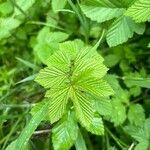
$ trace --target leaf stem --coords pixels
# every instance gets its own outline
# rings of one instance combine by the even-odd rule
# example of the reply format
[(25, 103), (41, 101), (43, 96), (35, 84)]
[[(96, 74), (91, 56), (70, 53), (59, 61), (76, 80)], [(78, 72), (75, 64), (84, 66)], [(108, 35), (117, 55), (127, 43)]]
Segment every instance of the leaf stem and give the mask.
[(116, 143), (122, 150), (125, 149), (126, 144), (119, 140), (106, 126), (105, 128), (106, 130), (109, 135), (113, 138)]

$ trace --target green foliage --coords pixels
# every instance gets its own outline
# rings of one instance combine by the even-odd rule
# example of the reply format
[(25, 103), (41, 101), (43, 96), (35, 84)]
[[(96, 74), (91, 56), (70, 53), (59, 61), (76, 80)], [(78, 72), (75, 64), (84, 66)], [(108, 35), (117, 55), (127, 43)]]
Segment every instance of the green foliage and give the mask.
[[(132, 20), (132, 18), (124, 16), (125, 10), (126, 12), (126, 7), (128, 7), (128, 2), (121, 1), (117, 1), (113, 0), (114, 1), (106, 0), (88, 0), (80, 6), (85, 15), (91, 19), (91, 20), (96, 21), (100, 23), (116, 18), (113, 23), (109, 26), (107, 34), (107, 42), (110, 47), (112, 47), (121, 44), (125, 42), (130, 38), (133, 37), (134, 32), (138, 34), (143, 34), (145, 30), (144, 24), (138, 24)], [(149, 7), (147, 5), (147, 12), (149, 9)], [(148, 17), (150, 13), (148, 12), (147, 13)], [(134, 11), (134, 4), (133, 6), (133, 11)], [(149, 1), (148, 3), (144, 2), (148, 5)], [(132, 12), (134, 13), (132, 14), (136, 13), (136, 12)], [(129, 16), (133, 17), (130, 15), (129, 15)], [(130, 6), (129, 9), (130, 11)]]
[(11, 150), (15, 150), (16, 149), (21, 150), (25, 150), (27, 146), (29, 139), (34, 131), (43, 119), (45, 116), (45, 115), (47, 112), (48, 105), (49, 101), (43, 105), (38, 111), (38, 112), (35, 113), (29, 123), (24, 129), (16, 141), (11, 143), (10, 147), (9, 145), (8, 148), (5, 150), (9, 150), (11, 146)]
[[(135, 105), (130, 105), (128, 114), (128, 118), (131, 124), (133, 124), (137, 126), (139, 126), (144, 122), (145, 118), (144, 110), (142, 106), (139, 104), (133, 104)], [(140, 117), (140, 118), (137, 117), (141, 116)], [(134, 119), (137, 118), (139, 119)]]
[(126, 15), (130, 16), (131, 17), (137, 22), (141, 22), (150, 21), (150, 1), (148, 0), (139, 0), (135, 1), (135, 2), (131, 7), (130, 6), (126, 13)]
[(52, 8), (54, 12), (58, 11), (62, 9), (63, 9), (66, 4), (67, 0), (63, 0), (59, 1), (60, 0), (52, 0)]
[(85, 14), (88, 17), (94, 21), (102, 22), (115, 18), (119, 16), (123, 13), (125, 9), (122, 7), (116, 5), (112, 2), (109, 0), (88, 0), (82, 5), (81, 6), (82, 10)]
[(138, 34), (143, 34), (143, 33), (145, 29), (144, 24), (137, 24), (129, 17), (123, 16), (121, 16), (113, 22), (108, 31), (107, 36), (107, 41), (110, 47), (111, 46), (115, 46), (122, 43), (127, 41), (129, 38), (133, 37), (134, 32), (136, 32)]
[(137, 128), (130, 126), (132, 127), (126, 127), (126, 129), (131, 136), (137, 141), (140, 143), (135, 147), (135, 150), (148, 150), (150, 147), (149, 148), (150, 144), (149, 146), (150, 134), (150, 127), (149, 129), (150, 125), (150, 119), (146, 119), (142, 126), (138, 128)]
[(11, 17), (6, 17), (8, 18), (0, 18), (0, 39), (5, 38), (6, 38), (11, 35), (11, 30), (14, 29), (20, 25), (20, 21), (16, 19)]
[(97, 150), (101, 149), (110, 150), (150, 150), (150, 133), (149, 129), (150, 125), (150, 56), (150, 1), (148, 0), (44, 0), (1, 0), (0, 4), (0, 87), (0, 150), (46, 150), (50, 149), (59, 150), (67, 150), (71, 149), (82, 150)]
[(37, 41), (35, 45), (34, 46), (35, 53), (39, 58), (41, 62), (46, 63), (46, 61), (53, 52), (57, 50), (59, 46), (59, 42), (61, 42), (67, 39), (68, 38), (68, 34), (61, 32), (51, 32), (49, 28), (48, 27), (44, 27), (39, 33), (37, 37)]
[[(13, 14), (15, 16), (21, 15), (22, 13), (27, 11), (36, 1), (37, 0), (31, 0), (27, 2), (24, 0), (16, 0), (18, 1), (14, 2), (16, 6)], [(20, 9), (19, 10), (19, 8), (20, 8)]]
[(144, 78), (138, 77), (140, 78), (137, 77), (133, 78), (129, 77), (125, 77), (125, 82), (127, 82), (129, 87), (130, 86), (136, 85), (141, 87), (150, 88), (150, 78)]
[(78, 134), (78, 127), (76, 121), (74, 120), (74, 116), (69, 112), (67, 116), (63, 116), (65, 117), (57, 124), (55, 126), (52, 131), (53, 135), (52, 140), (54, 145), (54, 149), (58, 150), (62, 150), (71, 149), (69, 148), (73, 145), (77, 138)]

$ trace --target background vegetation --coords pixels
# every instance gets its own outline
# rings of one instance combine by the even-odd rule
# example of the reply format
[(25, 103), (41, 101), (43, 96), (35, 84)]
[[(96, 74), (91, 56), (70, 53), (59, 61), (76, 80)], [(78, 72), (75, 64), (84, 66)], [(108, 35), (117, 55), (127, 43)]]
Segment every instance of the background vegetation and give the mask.
[[(0, 150), (22, 150), (26, 149), (37, 150), (46, 150), (50, 149), (61, 150), (73, 149), (82, 150), (96, 150), (100, 149), (105, 150), (134, 150), (150, 150), (150, 56), (150, 1), (148, 0), (64, 0), (1, 0), (0, 3)], [(78, 96), (71, 97), (72, 101), (67, 106), (67, 111), (58, 113), (58, 106), (64, 105), (61, 100), (65, 97), (58, 97), (54, 104), (48, 104), (49, 100), (54, 99), (63, 93), (66, 97), (65, 90), (60, 94), (63, 87), (57, 80), (49, 79), (50, 73), (46, 78), (47, 81), (41, 81), (45, 74), (39, 71), (47, 66), (53, 65), (65, 71), (65, 64), (62, 64), (63, 56), (67, 56), (70, 60), (75, 54), (82, 57), (82, 48), (88, 50), (84, 53), (89, 53), (89, 56), (82, 59), (84, 65), (78, 71), (78, 78), (82, 87), (82, 91), (79, 91)], [(47, 90), (53, 83), (54, 89), (47, 94), (48, 98), (44, 98)], [(80, 94), (84, 94), (85, 91), (89, 93), (82, 98), (83, 103), (77, 104), (76, 102), (81, 100)], [(92, 112), (91, 110), (91, 99), (97, 99)], [(60, 58), (58, 62), (52, 56)], [(109, 68), (106, 74), (106, 67)], [(50, 64), (46, 61), (50, 59)], [(39, 83), (45, 87), (40, 86)]]

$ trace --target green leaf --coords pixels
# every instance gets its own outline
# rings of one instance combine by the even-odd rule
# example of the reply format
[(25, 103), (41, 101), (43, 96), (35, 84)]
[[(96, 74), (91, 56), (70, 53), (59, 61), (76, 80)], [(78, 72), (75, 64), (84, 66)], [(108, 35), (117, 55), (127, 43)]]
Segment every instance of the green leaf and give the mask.
[(112, 89), (106, 81), (102, 80), (100, 80), (92, 78), (87, 78), (85, 77), (84, 79), (80, 80), (77, 82), (76, 83), (76, 84), (78, 87), (79, 88), (82, 90), (83, 90), (93, 95), (93, 96), (102, 97), (106, 97), (112, 95), (114, 93)]
[(132, 104), (134, 105), (130, 105), (128, 114), (128, 118), (131, 124), (133, 124), (137, 126), (138, 126), (142, 125), (145, 119), (145, 116), (143, 107), (139, 104)]
[(134, 126), (127, 126), (125, 130), (137, 141), (139, 142), (135, 148), (135, 150), (149, 150), (150, 146), (150, 127), (149, 129), (150, 125), (150, 118), (146, 119), (142, 126), (138, 127), (138, 128)]
[(27, 145), (27, 143), (29, 140), (31, 136), (40, 123), (44, 118), (47, 113), (49, 104), (49, 102), (48, 100), (46, 104), (45, 102), (45, 106), (44, 104), (37, 113), (35, 113), (29, 123), (23, 130), (15, 142), (15, 145), (13, 141), (8, 147), (9, 149), (11, 146), (11, 150), (25, 150)]
[(13, 7), (10, 1), (5, 1), (7, 2), (0, 3), (0, 13), (3, 15), (1, 16), (5, 16), (9, 14), (13, 11)]
[(37, 82), (42, 85), (42, 86), (46, 88), (50, 88), (55, 86), (56, 87), (60, 85), (64, 85), (62, 84), (65, 83), (66, 75), (62, 70), (57, 69), (57, 67), (50, 66), (52, 67), (47, 67), (41, 70), (40, 71), (35, 80)]
[(72, 101), (73, 101), (76, 113), (76, 115), (78, 119), (85, 128), (90, 126), (92, 123), (94, 116), (94, 100), (88, 95), (81, 91), (79, 92), (78, 90), (75, 94), (75, 91), (72, 96)]
[(113, 54), (110, 54), (106, 56), (105, 59), (104, 64), (108, 67), (112, 67), (116, 65), (117, 64), (119, 64), (117, 63), (121, 60), (120, 59), (117, 55)]
[(110, 47), (116, 46), (125, 42), (130, 38), (133, 36), (134, 32), (136, 32), (138, 34), (143, 34), (144, 30), (145, 32), (145, 28), (144, 24), (136, 24), (130, 17), (122, 16), (120, 17), (113, 22), (108, 31), (107, 36), (106, 38), (108, 43)]
[[(103, 77), (106, 75), (107, 69), (103, 63), (103, 58), (94, 50), (90, 47), (84, 47), (82, 42), (77, 41), (71, 42), (72, 41), (65, 42), (60, 44), (59, 49), (52, 55), (48, 58), (46, 64), (48, 66), (41, 70), (36, 79), (36, 81), (46, 88), (49, 88), (45, 96), (51, 98), (49, 109), (49, 116), (52, 124), (57, 121), (66, 113), (66, 106), (71, 99), (72, 102), (70, 107), (75, 109), (76, 116), (80, 123), (91, 132), (97, 134), (103, 134), (102, 127), (102, 121), (98, 120), (92, 120), (96, 117), (94, 115), (96, 111), (95, 106), (95, 97), (107, 97), (113, 93), (113, 91), (109, 85)], [(99, 127), (98, 125), (97, 121), (99, 121)]]
[[(16, 139), (15, 141), (14, 141), (10, 144), (9, 144), (5, 150), (15, 150), (16, 146), (15, 148), (17, 141)], [(29, 150), (28, 145), (26, 145), (23, 150)]]
[(4, 18), (0, 18), (0, 40), (4, 38), (6, 38), (10, 36), (11, 35), (11, 31), (16, 28), (20, 25), (20, 21), (14, 18), (10, 17), (6, 17)]
[[(26, 0), (17, 0), (17, 1), (15, 1), (15, 2), (18, 7), (15, 7), (15, 9), (14, 9), (14, 13), (13, 13), (14, 16), (18, 16), (19, 15), (22, 14), (22, 11), (26, 12), (29, 8), (31, 8), (33, 4), (36, 2), (36, 0), (29, 0), (29, 1), (26, 1)], [(18, 8), (18, 7), (20, 7)], [(19, 9), (19, 8), (21, 8)], [(20, 10), (20, 9), (22, 9)], [(21, 11), (21, 10), (23, 10)]]
[(103, 123), (102, 118), (98, 117), (94, 117), (92, 121), (92, 124), (88, 127), (86, 127), (87, 130), (96, 135), (104, 135), (104, 127)]
[(124, 81), (128, 83), (128, 86), (136, 86), (134, 85), (146, 88), (150, 88), (150, 78), (134, 77), (135, 78), (131, 77), (124, 77)]
[(51, 97), (51, 100), (49, 106), (49, 112), (48, 112), (51, 123), (53, 123), (57, 121), (62, 117), (66, 110), (66, 106), (68, 102), (69, 96), (69, 89), (65, 87), (60, 87), (62, 88), (53, 89), (53, 88), (47, 91), (46, 96), (47, 97)]
[(62, 1), (58, 0), (52, 0), (52, 8), (54, 12), (58, 12), (56, 11), (63, 9), (65, 6), (67, 2), (67, 0), (60, 0)]
[(46, 64), (47, 59), (56, 51), (57, 51), (59, 47), (59, 43), (67, 39), (68, 38), (68, 34), (67, 34), (63, 32), (51, 32), (49, 28), (48, 27), (44, 27), (39, 33), (37, 37), (37, 42), (35, 46), (34, 45), (34, 49), (35, 53), (42, 62)]
[(129, 7), (126, 13), (126, 15), (130, 16), (131, 17), (137, 22), (141, 22), (150, 21), (150, 1), (148, 0), (138, 0), (132, 5), (130, 6), (132, 7)]
[(120, 101), (119, 99), (115, 98), (114, 98), (111, 100), (112, 104), (112, 110), (110, 116), (110, 120), (115, 124), (113, 125), (117, 126), (123, 123), (126, 119), (126, 110), (124, 106)]
[(147, 141), (143, 141), (139, 143), (135, 148), (135, 150), (149, 150), (150, 146), (149, 148), (149, 142)]
[[(47, 103), (47, 99), (43, 99), (42, 101), (35, 104), (32, 108), (30, 112), (33, 117), (41, 108), (42, 107)], [(49, 120), (49, 117), (48, 112), (47, 110), (47, 115), (44, 116), (46, 117), (42, 120)]]
[(23, 82), (33, 81), (35, 79), (36, 75), (36, 74), (29, 76), (17, 82), (16, 84), (25, 83)]
[(76, 150), (87, 150), (86, 144), (84, 139), (80, 131), (78, 129), (78, 136), (75, 142), (75, 146)]
[(111, 100), (104, 98), (98, 98), (100, 99), (96, 99), (96, 110), (100, 113), (98, 114), (106, 116), (111, 115), (112, 109)]
[(52, 133), (52, 139), (53, 145), (55, 150), (68, 150), (72, 147), (76, 140), (78, 136), (78, 126), (75, 120), (74, 121), (74, 116), (72, 114), (68, 114), (68, 115), (63, 117), (61, 121), (56, 124), (54, 128), (53, 126)]
[(81, 8), (84, 14), (92, 20), (95, 21), (99, 22), (103, 22), (109, 20), (110, 20), (119, 16), (123, 13), (125, 9), (115, 5), (116, 4), (114, 4), (109, 0), (86, 0), (81, 6)]
[(30, 62), (21, 58), (17, 57), (16, 58), (16, 59), (26, 66), (30, 68), (35, 69), (37, 68), (37, 66)]
[(132, 86), (134, 87), (130, 87), (129, 91), (131, 96), (132, 95), (135, 97), (139, 96), (141, 93), (142, 92), (141, 87), (137, 86)]

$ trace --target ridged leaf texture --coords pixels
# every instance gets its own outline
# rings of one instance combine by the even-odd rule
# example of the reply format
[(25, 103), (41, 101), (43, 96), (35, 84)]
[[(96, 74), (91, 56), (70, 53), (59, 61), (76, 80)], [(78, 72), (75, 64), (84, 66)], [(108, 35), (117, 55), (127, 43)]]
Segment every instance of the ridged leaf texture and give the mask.
[(120, 44), (125, 42), (130, 38), (133, 36), (134, 32), (139, 34), (143, 34), (143, 33), (145, 29), (145, 28), (144, 24), (136, 24), (132, 19), (132, 18), (126, 16), (122, 16), (120, 17), (114, 21), (108, 30), (107, 36), (106, 38), (108, 43), (110, 47), (119, 45)]
[(77, 123), (74, 119), (74, 117), (69, 111), (68, 115), (64, 116), (60, 122), (58, 122), (52, 130), (52, 140), (54, 147), (55, 150), (69, 150), (76, 140), (78, 136), (78, 127)]
[(36, 81), (47, 89), (46, 95), (45, 96), (51, 99), (49, 107), (49, 115), (51, 123), (58, 121), (71, 107), (75, 112), (76, 116), (79, 122), (88, 130), (93, 133), (98, 134), (103, 134), (103, 125), (101, 120), (94, 119), (96, 110), (95, 107), (95, 97), (107, 97), (113, 93), (112, 89), (103, 77), (105, 76), (108, 70), (103, 63), (103, 58), (95, 51), (89, 47), (83, 46), (83, 43), (78, 41), (68, 42), (61, 43), (59, 49), (52, 55), (51, 55), (47, 61), (47, 67), (41, 70), (36, 79)]
[(135, 2), (131, 7), (130, 6), (126, 13), (126, 15), (130, 16), (131, 17), (137, 22), (141, 22), (150, 21), (150, 1), (148, 0), (139, 0), (135, 1)]
[(109, 20), (110, 20), (119, 16), (123, 13), (125, 9), (124, 9), (120, 3), (117, 5), (110, 0), (86, 0), (81, 6), (81, 8), (84, 14), (92, 20), (95, 21), (99, 22), (103, 22)]
[[(143, 24), (139, 24), (134, 21), (136, 19), (133, 17), (139, 14), (140, 16), (144, 15), (146, 16), (140, 18), (143, 18), (143, 23), (146, 19), (144, 21), (144, 18), (147, 18), (150, 16), (149, 9), (150, 9), (149, 4), (150, 3), (149, 0), (142, 1), (142, 0), (137, 1), (134, 3), (134, 1), (128, 0), (130, 1), (118, 0), (111, 0), (113, 1), (107, 0), (85, 0), (87, 1), (83, 1), (80, 6), (84, 14), (93, 21), (98, 21), (96, 22), (102, 23), (113, 19), (114, 20), (112, 23), (108, 23), (108, 31), (106, 37), (107, 42), (110, 47), (116, 46), (125, 42), (130, 38), (133, 37), (134, 33), (141, 34), (143, 34), (145, 30), (145, 25)], [(131, 7), (128, 6), (132, 5), (130, 4), (134, 4)], [(129, 7), (129, 9), (127, 11), (125, 10)], [(123, 15), (125, 14), (129, 16), (127, 16)], [(136, 21), (138, 22), (142, 22), (142, 21)], [(139, 1), (139, 5), (138, 3)], [(131, 9), (131, 13), (130, 11)]]

